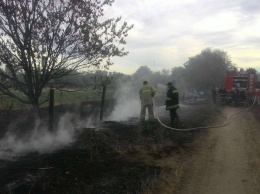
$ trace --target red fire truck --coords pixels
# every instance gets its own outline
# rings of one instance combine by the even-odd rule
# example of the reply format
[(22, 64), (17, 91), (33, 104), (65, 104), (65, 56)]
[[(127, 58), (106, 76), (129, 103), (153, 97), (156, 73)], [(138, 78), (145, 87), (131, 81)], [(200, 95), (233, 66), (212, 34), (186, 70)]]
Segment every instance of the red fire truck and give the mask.
[(235, 70), (226, 73), (225, 83), (224, 88), (219, 91), (220, 98), (222, 103), (228, 104), (232, 103), (237, 104), (241, 102), (245, 103), (246, 101), (249, 102), (253, 100), (255, 96), (257, 96), (259, 102), (260, 96), (260, 73), (259, 75), (254, 72), (239, 72)]

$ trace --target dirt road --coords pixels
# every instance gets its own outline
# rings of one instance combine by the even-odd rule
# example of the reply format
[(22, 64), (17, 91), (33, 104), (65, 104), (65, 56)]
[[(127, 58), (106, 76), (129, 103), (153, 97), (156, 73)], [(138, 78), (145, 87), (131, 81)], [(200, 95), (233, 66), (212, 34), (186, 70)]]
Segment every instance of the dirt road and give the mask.
[[(222, 128), (214, 129), (209, 129), (209, 132), (201, 142), (199, 147), (185, 165), (186, 166), (185, 179), (182, 183), (179, 193), (184, 194), (255, 194), (260, 193), (260, 127), (254, 116), (251, 112), (247, 112), (233, 116), (231, 119), (230, 125)], [(222, 115), (217, 118), (213, 125), (215, 125), (223, 123), (225, 117), (230, 114), (239, 110), (238, 108), (226, 107), (223, 110)]]

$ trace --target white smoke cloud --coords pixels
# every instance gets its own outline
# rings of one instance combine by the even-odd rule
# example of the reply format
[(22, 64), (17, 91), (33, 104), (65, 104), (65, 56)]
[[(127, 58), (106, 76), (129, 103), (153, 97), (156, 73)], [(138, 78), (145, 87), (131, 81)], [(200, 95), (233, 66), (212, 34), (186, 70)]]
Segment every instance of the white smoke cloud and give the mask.
[[(83, 128), (95, 128), (99, 127), (99, 121), (95, 115), (89, 117), (80, 121), (79, 115), (71, 113), (67, 113), (59, 119), (57, 129), (53, 132), (49, 132), (47, 125), (44, 126), (38, 121), (32, 131), (22, 136), (17, 134), (14, 130), (10, 130), (6, 134), (0, 141), (0, 160), (11, 160), (23, 155), (34, 152), (41, 153), (49, 153), (68, 145), (74, 141), (76, 132), (77, 132)], [(132, 117), (139, 118), (140, 112), (140, 108), (139, 89), (141, 86), (136, 86), (136, 83), (143, 83), (140, 81), (137, 82), (135, 79), (135, 82), (119, 82), (116, 93), (117, 98), (116, 101), (116, 105), (113, 110), (110, 116), (106, 118), (106, 120), (125, 121)]]
[(92, 127), (95, 125), (90, 122), (91, 118), (85, 121), (80, 121), (76, 115), (71, 113), (65, 113), (60, 119), (57, 127), (55, 131), (51, 132), (49, 131), (47, 126), (42, 126), (38, 120), (35, 126), (31, 132), (27, 134), (22, 137), (11, 130), (0, 140), (0, 159), (5, 160), (11, 160), (15, 158), (32, 152), (43, 153), (47, 153), (52, 152), (58, 149), (60, 149), (67, 145), (71, 144), (75, 139), (75, 133), (80, 126), (80, 128), (87, 127)]
[(132, 85), (132, 83), (119, 83), (118, 88), (116, 92), (117, 99), (116, 100), (116, 105), (110, 116), (107, 118), (105, 119), (108, 120), (123, 121), (127, 120), (132, 117), (139, 117), (140, 111), (140, 103), (138, 87)]

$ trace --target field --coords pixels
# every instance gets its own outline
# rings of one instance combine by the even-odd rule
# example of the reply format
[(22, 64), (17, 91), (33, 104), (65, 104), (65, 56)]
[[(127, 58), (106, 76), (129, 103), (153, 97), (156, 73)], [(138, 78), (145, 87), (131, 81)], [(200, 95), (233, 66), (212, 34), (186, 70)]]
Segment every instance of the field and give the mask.
[[(101, 92), (99, 91), (89, 90), (85, 91), (81, 91), (69, 89), (67, 90), (62, 90), (64, 91), (56, 90), (55, 92), (55, 96), (54, 100), (55, 100), (54, 104), (57, 105), (68, 104), (85, 102), (90, 101), (101, 101)], [(0, 95), (0, 111), (7, 110), (20, 110), (27, 109), (31, 106), (30, 105), (24, 104), (18, 101), (18, 100), (5, 95)], [(48, 107), (49, 91), (49, 89), (45, 89), (42, 93), (41, 97), (39, 99), (41, 109), (42, 108), (44, 108)], [(113, 99), (114, 95), (113, 94), (114, 90), (107, 90), (106, 95), (106, 99)], [(16, 95), (24, 99), (27, 97), (23, 94), (24, 93), (19, 92), (15, 92)]]
[[(253, 169), (258, 169), (259, 163), (259, 122), (259, 107), (255, 106), (252, 112), (245, 112), (232, 117), (230, 125), (224, 127), (184, 132), (163, 128), (157, 120), (139, 125), (137, 117), (131, 117), (124, 121), (108, 120), (99, 123), (99, 111), (100, 101), (96, 98), (91, 98), (91, 93), (77, 92), (65, 96), (61, 93), (63, 101), (60, 105), (56, 98), (55, 112), (62, 117), (56, 125), (53, 132), (48, 132), (42, 125), (37, 125), (31, 132), (28, 128), (30, 121), (26, 120), (15, 121), (0, 141), (0, 193), (48, 193), (52, 194), (65, 193), (117, 194), (122, 193), (134, 194), (139, 193), (146, 194), (169, 193), (190, 193), (194, 191), (198, 193), (211, 193), (208, 191), (216, 191), (215, 193), (239, 193), (238, 191), (246, 191), (243, 193), (259, 193), (259, 172)], [(227, 115), (236, 111), (245, 109), (242, 106), (238, 107), (214, 105), (204, 99), (197, 99), (197, 101), (181, 103), (181, 107), (178, 111), (182, 123), (181, 128), (204, 127), (202, 126), (219, 125), (225, 123)], [(156, 109), (159, 117), (164, 124), (169, 125), (169, 113), (160, 104)], [(110, 114), (115, 104), (111, 91), (111, 98), (106, 99), (106, 104), (111, 105), (106, 107), (106, 114)], [(21, 114), (20, 110), (13, 110), (8, 113), (4, 120), (10, 120)], [(82, 127), (82, 123), (92, 122), (91, 126)], [(213, 176), (212, 172), (222, 172), (221, 176)], [(69, 104), (64, 104), (64, 98), (68, 102), (74, 102)], [(248, 169), (246, 178), (243, 169)], [(46, 113), (46, 107), (41, 110)], [(237, 164), (242, 158), (243, 162)], [(68, 109), (72, 114), (67, 114)], [(75, 109), (77, 103), (79, 107)], [(235, 166), (236, 170), (232, 170)]]
[[(11, 129), (18, 134), (23, 134), (17, 139), (15, 144), (19, 145), (23, 145), (23, 149), (27, 149), (26, 154), (23, 154), (11, 161), (4, 159), (0, 160), (0, 177), (1, 193), (50, 193), (144, 193), (158, 193), (162, 192), (174, 193), (180, 185), (183, 174), (183, 162), (189, 154), (196, 146), (199, 142), (201, 135), (205, 133), (204, 131), (196, 132), (177, 132), (166, 129), (160, 126), (158, 122), (148, 122), (141, 126), (138, 125), (138, 118), (129, 118), (126, 122), (114, 121), (105, 121), (101, 124), (90, 127), (80, 128), (74, 127), (72, 131), (72, 140), (51, 152), (38, 151), (33, 147), (44, 144), (50, 150), (58, 144), (56, 143), (64, 139), (59, 139), (58, 134), (75, 122), (75, 118), (85, 120), (89, 118), (98, 118), (98, 113), (85, 114), (83, 110), (74, 117), (64, 120), (64, 125), (53, 134), (43, 134), (39, 131), (40, 136), (35, 136), (36, 131), (31, 132), (27, 130), (29, 121), (24, 121), (19, 123), (17, 128)], [(188, 105), (182, 106), (179, 113), (185, 127), (205, 125), (214, 114), (206, 104), (197, 104), (192, 107)], [(13, 139), (12, 135), (7, 135), (1, 141), (1, 147), (0, 154), (7, 156), (13, 151), (19, 151), (21, 146), (14, 148), (12, 143), (8, 144), (8, 140)], [(160, 115), (164, 123), (169, 124), (169, 113), (162, 107)], [(79, 99), (85, 99), (84, 93), (74, 93), (72, 96), (66, 95), (66, 101), (76, 96)], [(95, 101), (88, 101), (88, 106), (99, 107), (99, 103)], [(107, 112), (111, 112), (113, 105), (107, 109)], [(193, 116), (200, 112), (201, 117)], [(49, 142), (54, 142), (54, 144), (48, 147)], [(62, 108), (57, 104), (56, 109)], [(114, 105), (113, 100), (109, 104)], [(171, 187), (164, 187), (171, 184)], [(6, 118), (11, 118), (11, 114)], [(24, 139), (24, 134), (28, 140)]]

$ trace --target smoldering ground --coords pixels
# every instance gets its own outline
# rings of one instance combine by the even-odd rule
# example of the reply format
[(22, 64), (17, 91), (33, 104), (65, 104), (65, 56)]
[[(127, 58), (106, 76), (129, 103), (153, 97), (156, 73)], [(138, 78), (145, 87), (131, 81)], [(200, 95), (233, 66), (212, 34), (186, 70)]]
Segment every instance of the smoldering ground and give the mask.
[[(64, 147), (71, 144), (76, 139), (75, 135), (85, 128), (95, 128), (98, 130), (99, 124), (99, 111), (100, 113), (99, 103), (85, 106), (88, 109), (92, 109), (90, 114), (83, 116), (79, 114), (81, 106), (74, 106), (75, 111), (66, 113), (58, 119), (59, 120), (55, 126), (53, 131), (50, 131), (46, 123), (44, 125), (40, 120), (36, 121), (31, 130), (27, 124), (21, 126), (15, 122), (10, 125), (5, 135), (0, 140), (0, 159), (5, 160), (13, 160), (19, 157), (32, 152), (40, 153), (48, 153)], [(115, 94), (116, 99), (115, 100), (116, 103), (112, 111), (109, 109), (105, 115), (104, 121), (124, 121), (132, 117), (139, 117), (140, 103), (138, 91), (139, 87), (134, 87), (132, 83), (130, 83), (118, 84)], [(106, 108), (108, 109), (109, 102), (106, 102)]]
[[(183, 133), (172, 131), (163, 131), (166, 133), (161, 133), (162, 128), (155, 124), (149, 133), (142, 133), (139, 140), (139, 128), (135, 125), (126, 125), (128, 122), (120, 122), (120, 120), (124, 120), (133, 116), (139, 118), (140, 102), (138, 91), (141, 85), (135, 85), (130, 82), (122, 84), (115, 93), (116, 98), (117, 97), (113, 111), (106, 109), (108, 113), (113, 112), (112, 115), (106, 114), (104, 121), (116, 121), (108, 123), (108, 131), (86, 130), (81, 128), (98, 127), (94, 121), (99, 119), (99, 108), (100, 102), (96, 103), (90, 109), (95, 113), (85, 117), (75, 113), (66, 113), (59, 121), (53, 132), (49, 132), (47, 126), (43, 126), (40, 122), (36, 124), (32, 131), (25, 134), (21, 137), (15, 130), (10, 130), (0, 142), (0, 151), (1, 158), (18, 159), (15, 161), (0, 161), (1, 168), (0, 185), (0, 193), (7, 191), (15, 193), (69, 193), (140, 193), (145, 190), (152, 180), (160, 174), (164, 169), (168, 171), (164, 166), (160, 167), (156, 165), (152, 162), (147, 164), (141, 159), (144, 155), (149, 158), (149, 161), (170, 156), (171, 153), (176, 156), (180, 150), (179, 146), (185, 149), (189, 149), (190, 141), (195, 138), (195, 133), (187, 132)], [(158, 105), (157, 110), (164, 116), (165, 112), (168, 119), (169, 117), (164, 106)], [(189, 106), (189, 112), (193, 118), (198, 111), (198, 105), (192, 109)], [(165, 97), (164, 86), (162, 86), (163, 99)], [(182, 112), (187, 112), (184, 106), (181, 106)], [(41, 170), (49, 167), (52, 168), (49, 170)], [(157, 145), (159, 141), (165, 144)], [(29, 154), (33, 152), (41, 153), (39, 154)], [(125, 111), (128, 105), (130, 110)], [(127, 106), (120, 105), (125, 102)], [(128, 157), (133, 158), (128, 161)], [(184, 118), (185, 114), (180, 116)]]
[[(47, 125), (37, 120), (31, 131), (18, 128), (26, 128), (26, 126), (20, 127), (19, 124), (11, 124), (8, 131), (3, 138), (0, 139), (0, 159), (10, 160), (26, 154), (34, 152), (39, 153), (49, 153), (68, 145), (72, 143), (75, 139), (75, 134), (84, 128), (96, 128), (98, 131), (99, 123), (99, 111), (100, 113), (99, 103), (88, 105), (85, 108), (93, 109), (91, 113), (83, 117), (79, 115), (80, 109), (83, 106), (74, 106), (74, 111), (70, 113), (68, 112), (61, 116), (59, 120), (55, 126), (53, 131), (49, 130)], [(114, 95), (113, 105), (108, 108), (108, 100), (105, 105), (106, 112), (104, 121), (118, 121), (116, 122), (126, 121), (132, 118), (137, 122), (140, 114), (140, 106), (139, 91), (145, 78), (139, 78), (141, 79), (124, 82), (118, 82)]]
[(19, 132), (11, 127), (15, 127), (15, 123), (11, 125), (5, 135), (0, 141), (0, 159), (5, 160), (13, 160), (20, 156), (33, 152), (42, 153), (49, 153), (68, 145), (75, 140), (75, 134), (82, 128), (88, 128), (92, 127), (97, 123), (94, 123), (92, 117), (84, 120), (79, 119), (78, 114), (68, 112), (61, 116), (57, 124), (51, 132), (46, 124), (44, 124), (38, 120), (35, 123), (33, 129), (20, 129)]

